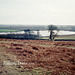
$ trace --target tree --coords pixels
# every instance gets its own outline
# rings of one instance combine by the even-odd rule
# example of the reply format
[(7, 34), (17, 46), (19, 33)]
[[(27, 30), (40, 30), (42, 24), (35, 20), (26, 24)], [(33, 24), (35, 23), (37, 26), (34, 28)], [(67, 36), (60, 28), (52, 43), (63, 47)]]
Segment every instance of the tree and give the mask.
[[(54, 41), (55, 37), (57, 36), (58, 32), (59, 31), (57, 27), (53, 25), (49, 25), (48, 28), (48, 30), (50, 33), (49, 39), (52, 41)], [(58, 31), (55, 33), (54, 30)]]

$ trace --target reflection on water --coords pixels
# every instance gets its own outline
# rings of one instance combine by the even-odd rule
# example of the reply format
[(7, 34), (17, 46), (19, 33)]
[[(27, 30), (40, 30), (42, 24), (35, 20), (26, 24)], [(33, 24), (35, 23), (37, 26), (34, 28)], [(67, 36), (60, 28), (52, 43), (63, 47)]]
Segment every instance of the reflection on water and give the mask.
[[(60, 31), (59, 30), (58, 35), (66, 35), (75, 34), (75, 32), (71, 31)], [(49, 36), (50, 32), (49, 34), (49, 31), (39, 31), (39, 33), (43, 36)], [(37, 31), (34, 32), (37, 34)], [(56, 32), (56, 31), (55, 30), (55, 32)]]
[[(58, 35), (66, 35), (75, 34), (75, 32), (71, 31), (60, 31), (59, 30)], [(23, 34), (24, 32), (25, 31), (21, 31), (17, 32), (0, 32), (0, 34)], [(49, 31), (45, 30), (47, 31), (39, 31), (40, 35), (43, 36), (49, 36)], [(32, 31), (36, 34), (37, 34), (37, 31)], [(56, 31), (55, 30), (55, 32), (56, 32)]]

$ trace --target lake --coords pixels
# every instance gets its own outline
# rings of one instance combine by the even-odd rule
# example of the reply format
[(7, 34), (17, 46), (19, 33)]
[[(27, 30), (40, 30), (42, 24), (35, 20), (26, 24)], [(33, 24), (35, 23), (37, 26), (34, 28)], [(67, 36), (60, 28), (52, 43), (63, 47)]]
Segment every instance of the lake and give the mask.
[[(75, 34), (75, 32), (71, 31), (61, 31), (61, 29), (58, 33), (58, 35), (66, 35)], [(39, 31), (39, 34), (42, 36), (49, 36), (49, 31), (47, 30), (43, 31)], [(23, 34), (24, 32), (25, 31), (20, 31), (18, 32), (0, 32), (0, 34), (11, 34), (9, 33), (14, 34), (12, 33), (17, 34)], [(32, 31), (36, 34), (37, 34), (37, 31)], [(55, 30), (54, 32), (56, 32)]]
[[(58, 35), (68, 35), (75, 34), (75, 32), (71, 31), (60, 31), (59, 30)], [(39, 33), (43, 36), (49, 36), (50, 32), (46, 30), (47, 31), (39, 31)], [(34, 33), (37, 33), (37, 31), (34, 31)], [(56, 32), (56, 31), (55, 30), (55, 32)]]

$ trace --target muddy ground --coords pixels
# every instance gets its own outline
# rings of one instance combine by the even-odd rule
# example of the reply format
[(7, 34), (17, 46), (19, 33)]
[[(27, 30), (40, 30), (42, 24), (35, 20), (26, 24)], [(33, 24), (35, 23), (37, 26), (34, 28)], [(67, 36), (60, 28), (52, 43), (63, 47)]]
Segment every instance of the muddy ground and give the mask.
[(0, 39), (0, 75), (75, 75), (75, 41), (54, 41), (52, 42), (48, 40), (23, 40), (7, 39)]

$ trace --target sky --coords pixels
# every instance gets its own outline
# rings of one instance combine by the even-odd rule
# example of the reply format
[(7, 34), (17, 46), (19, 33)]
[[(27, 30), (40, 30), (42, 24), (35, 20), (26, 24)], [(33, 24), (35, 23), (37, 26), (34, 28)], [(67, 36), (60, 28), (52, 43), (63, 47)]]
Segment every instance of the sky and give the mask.
[(0, 0), (0, 24), (20, 24), (35, 25), (47, 25), (51, 24), (58, 25), (75, 25), (75, 0)]

